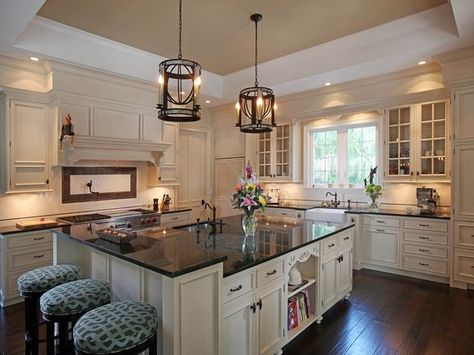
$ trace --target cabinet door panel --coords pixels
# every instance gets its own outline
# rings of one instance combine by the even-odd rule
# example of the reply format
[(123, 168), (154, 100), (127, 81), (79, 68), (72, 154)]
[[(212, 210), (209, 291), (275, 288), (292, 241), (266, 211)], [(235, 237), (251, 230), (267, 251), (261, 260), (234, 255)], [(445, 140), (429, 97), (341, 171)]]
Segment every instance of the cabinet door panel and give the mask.
[(271, 349), (281, 344), (284, 339), (283, 331), (286, 325), (286, 317), (283, 287), (284, 282), (281, 278), (281, 281), (277, 281), (267, 286), (261, 288), (258, 299), (261, 303), (261, 308), (259, 311), (259, 334), (258, 338), (259, 350), (258, 354), (266, 354)]
[(326, 310), (328, 306), (332, 304), (337, 301), (339, 290), (338, 281), (338, 263), (337, 258), (334, 258), (322, 264), (322, 273), (321, 271), (322, 279), (322, 284), (323, 290), (322, 295), (322, 302), (323, 310)]
[(156, 116), (148, 115), (143, 115), (143, 122), (144, 126), (143, 131), (143, 139), (149, 141), (158, 142), (162, 142), (163, 135), (162, 128), (162, 122), (164, 121), (159, 120)]
[(224, 305), (223, 313), (224, 313), (222, 329), (222, 347), (224, 355), (251, 355), (255, 353), (254, 348), (254, 323), (255, 315), (250, 307), (252, 303), (253, 297), (244, 295), (234, 301)]
[(399, 266), (399, 232), (394, 230), (378, 228), (364, 229), (364, 255), (365, 261), (376, 264), (391, 266)]
[(347, 295), (352, 289), (352, 252), (353, 251), (349, 250), (342, 254), (341, 260), (339, 264), (340, 274), (340, 287), (339, 289), (341, 297)]
[(232, 128), (227, 130), (227, 157), (239, 157), (244, 156), (245, 151), (244, 146), (245, 148), (244, 140), (245, 142), (245, 136), (244, 134), (240, 134), (235, 128)]
[(138, 140), (140, 137), (140, 117), (138, 113), (132, 112), (125, 112), (112, 110), (101, 108), (94, 108), (94, 136), (108, 138), (127, 139)]
[(453, 200), (456, 216), (469, 217), (474, 217), (474, 190), (471, 185), (474, 180), (474, 169), (469, 168), (474, 160), (474, 144), (456, 147), (454, 157), (455, 175), (453, 179), (455, 183)]
[(460, 90), (455, 93), (454, 123), (455, 142), (466, 140), (470, 140), (474, 139), (474, 88), (464, 90)]
[(161, 163), (166, 166), (167, 165), (176, 165), (177, 144), (178, 140), (178, 124), (174, 123), (167, 122), (163, 122), (163, 140), (164, 142), (172, 144), (164, 153)]

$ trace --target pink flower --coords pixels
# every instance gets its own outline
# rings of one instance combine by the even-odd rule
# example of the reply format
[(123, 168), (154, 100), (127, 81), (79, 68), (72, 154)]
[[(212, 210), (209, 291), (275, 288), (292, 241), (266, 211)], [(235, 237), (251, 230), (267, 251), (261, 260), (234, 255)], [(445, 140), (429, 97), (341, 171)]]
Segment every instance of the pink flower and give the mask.
[(246, 176), (248, 180), (249, 179), (252, 177), (253, 170), (251, 166), (249, 165), (245, 168), (246, 172)]
[(240, 207), (247, 207), (249, 210), (251, 206), (256, 206), (258, 205), (256, 201), (255, 201), (247, 194), (240, 205)]

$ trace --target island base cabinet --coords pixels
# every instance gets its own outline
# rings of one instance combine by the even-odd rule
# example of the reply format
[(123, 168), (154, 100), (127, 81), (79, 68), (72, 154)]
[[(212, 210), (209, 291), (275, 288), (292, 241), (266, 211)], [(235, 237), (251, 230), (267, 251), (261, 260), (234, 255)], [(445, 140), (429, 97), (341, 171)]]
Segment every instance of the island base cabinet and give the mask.
[(223, 328), (222, 332), (223, 336), (223, 342), (222, 347), (223, 351), (223, 355), (251, 355), (255, 353), (255, 322), (253, 309), (254, 299), (253, 294), (248, 294), (239, 297), (225, 305), (223, 311)]

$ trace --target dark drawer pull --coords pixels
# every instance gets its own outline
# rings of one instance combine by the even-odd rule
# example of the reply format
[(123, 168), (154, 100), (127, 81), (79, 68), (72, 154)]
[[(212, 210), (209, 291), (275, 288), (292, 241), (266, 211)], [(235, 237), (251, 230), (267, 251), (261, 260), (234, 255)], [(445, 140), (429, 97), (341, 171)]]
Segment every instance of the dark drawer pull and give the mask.
[(36, 259), (44, 257), (44, 254), (40, 254), (42, 255), (35, 255), (34, 258)]
[(232, 288), (231, 287), (230, 292), (235, 292), (239, 291), (243, 288), (242, 285), (237, 286), (239, 287)]
[(383, 229), (376, 229), (377, 232), (385, 232), (385, 230)]
[(470, 237), (473, 238), (474, 238), (474, 234), (471, 234)]
[(335, 245), (336, 244), (332, 243), (328, 245), (328, 248), (331, 248), (335, 246)]
[(269, 272), (266, 273), (267, 276), (269, 276), (273, 275), (277, 273), (277, 270), (274, 269), (273, 271)]
[(419, 236), (419, 239), (426, 240), (430, 240), (430, 238), (428, 237), (423, 236)]
[(417, 263), (421, 266), (427, 267), (430, 266), (429, 264), (425, 263)]
[(34, 241), (43, 240), (44, 240), (44, 237), (36, 237), (35, 236)]
[(427, 224), (421, 224), (420, 222), (419, 226), (422, 227), (431, 227), (431, 225)]
[(343, 240), (349, 240), (351, 238), (349, 237), (344, 237)]
[(281, 215), (285, 216), (289, 213), (284, 212), (282, 212)]
[(177, 220), (179, 218), (177, 217), (172, 217), (172, 220)]
[(422, 249), (420, 248), (417, 250), (421, 251), (419, 252), (430, 253), (430, 250), (426, 249)]
[(385, 224), (386, 222), (387, 221), (381, 220), (376, 220), (377, 223)]

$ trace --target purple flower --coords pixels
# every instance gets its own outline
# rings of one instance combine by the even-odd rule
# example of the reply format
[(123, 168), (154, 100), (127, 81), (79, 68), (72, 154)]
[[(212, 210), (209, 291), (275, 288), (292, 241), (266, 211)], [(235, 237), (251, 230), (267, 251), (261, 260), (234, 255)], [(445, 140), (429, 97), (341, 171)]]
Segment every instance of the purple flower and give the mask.
[(240, 207), (247, 207), (249, 210), (252, 206), (256, 206), (258, 205), (256, 201), (255, 201), (247, 194), (240, 205)]
[(249, 165), (245, 168), (246, 172), (246, 176), (248, 180), (249, 179), (252, 177), (253, 170), (251, 166)]

